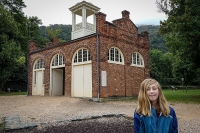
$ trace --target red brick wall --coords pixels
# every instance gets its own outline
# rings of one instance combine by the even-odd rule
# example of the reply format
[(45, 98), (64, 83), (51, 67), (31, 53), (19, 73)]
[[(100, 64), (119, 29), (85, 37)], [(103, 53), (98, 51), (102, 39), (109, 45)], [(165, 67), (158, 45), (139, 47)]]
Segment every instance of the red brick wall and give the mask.
[[(34, 62), (38, 59), (41, 58), (44, 60), (45, 64), (45, 95), (49, 95), (50, 83), (50, 71), (51, 61), (54, 55), (58, 54), (59, 53), (63, 55), (65, 60), (65, 95), (67, 96), (71, 96), (71, 74), (72, 68), (71, 70), (72, 63), (72, 59), (75, 52), (80, 48), (86, 48), (91, 52), (92, 58), (92, 62), (94, 62), (96, 61), (95, 57), (96, 51), (96, 46), (95, 48), (96, 42), (96, 36), (93, 36), (86, 39), (76, 40), (78, 41), (73, 41), (69, 43), (57, 45), (56, 47), (52, 47), (48, 49), (49, 48), (43, 49), (36, 49), (38, 50), (37, 52), (29, 53), (29, 95), (33, 94), (32, 93), (31, 87), (32, 89), (32, 80), (33, 74), (32, 76)], [(95, 68), (96, 70), (95, 63), (92, 63), (94, 69)]]
[[(104, 14), (100, 13), (97, 14), (97, 32), (100, 33), (99, 41), (100, 49), (100, 60), (102, 61), (100, 67), (102, 71), (107, 71), (107, 87), (101, 87), (101, 97), (114, 96), (132, 96), (138, 94), (140, 84), (145, 78), (149, 77), (149, 40), (147, 31), (140, 34), (138, 34), (138, 29), (134, 24), (129, 18), (129, 11), (122, 11), (122, 18), (115, 20), (111, 23), (107, 22)], [(111, 47), (116, 47), (120, 49), (124, 57), (124, 65), (118, 64), (112, 64), (107, 62), (107, 53)], [(132, 54), (135, 52), (139, 52), (143, 57), (145, 65), (145, 68), (131, 66)]]
[[(32, 93), (32, 87), (33, 67), (34, 63), (38, 58), (42, 58), (45, 63), (45, 95), (49, 95), (50, 83), (50, 69), (51, 61), (54, 55), (60, 53), (64, 56), (65, 62), (65, 76), (64, 91), (66, 96), (71, 96), (71, 83), (72, 63), (72, 59), (75, 52), (80, 48), (86, 48), (90, 51), (92, 58), (92, 93), (93, 97), (98, 97), (98, 89), (97, 52), (96, 45), (98, 35), (98, 41), (100, 60), (99, 64), (100, 66), (100, 71), (107, 71), (107, 87), (100, 87), (100, 97), (117, 96), (132, 96), (138, 94), (140, 84), (145, 78), (149, 77), (149, 42), (148, 33), (146, 32), (139, 34), (137, 28), (134, 24), (129, 18), (129, 11), (122, 11), (122, 18), (115, 20), (111, 23), (106, 21), (106, 14), (100, 13), (100, 12), (96, 14), (97, 18), (96, 22), (97, 22), (96, 28), (98, 34), (91, 35), (78, 39), (63, 44), (53, 43), (46, 45), (46, 48), (41, 49), (37, 48), (35, 43), (29, 41), (29, 87), (29, 95), (33, 94)], [(112, 47), (116, 47), (120, 49), (124, 57), (124, 65), (108, 63), (107, 58), (108, 51)], [(142, 55), (144, 60), (145, 68), (131, 66), (132, 53), (138, 52)]]

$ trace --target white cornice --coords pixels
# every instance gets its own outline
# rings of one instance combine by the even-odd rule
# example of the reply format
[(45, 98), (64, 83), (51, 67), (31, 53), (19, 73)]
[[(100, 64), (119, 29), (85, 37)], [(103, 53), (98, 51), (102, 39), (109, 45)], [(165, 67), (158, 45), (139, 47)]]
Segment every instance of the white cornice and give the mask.
[(84, 1), (80, 2), (73, 6), (68, 9), (72, 12), (76, 12), (78, 10), (82, 9), (82, 8), (84, 5), (87, 9), (92, 11), (96, 13), (97, 12), (101, 9), (100, 8), (96, 6), (89, 2)]

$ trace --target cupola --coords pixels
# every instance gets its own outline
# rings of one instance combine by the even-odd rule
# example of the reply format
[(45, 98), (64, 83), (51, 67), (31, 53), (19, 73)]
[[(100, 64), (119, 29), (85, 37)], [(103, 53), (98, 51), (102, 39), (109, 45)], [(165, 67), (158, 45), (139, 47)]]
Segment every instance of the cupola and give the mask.
[[(96, 18), (95, 14), (100, 10), (100, 8), (96, 6), (89, 2), (84, 1), (80, 2), (68, 9), (72, 12), (72, 27), (71, 40), (72, 40), (85, 36), (95, 33), (96, 33)], [(76, 15), (78, 15), (82, 17), (82, 22), (77, 24), (76, 21)], [(88, 23), (87, 20), (88, 17), (90, 16), (93, 15), (93, 23)]]

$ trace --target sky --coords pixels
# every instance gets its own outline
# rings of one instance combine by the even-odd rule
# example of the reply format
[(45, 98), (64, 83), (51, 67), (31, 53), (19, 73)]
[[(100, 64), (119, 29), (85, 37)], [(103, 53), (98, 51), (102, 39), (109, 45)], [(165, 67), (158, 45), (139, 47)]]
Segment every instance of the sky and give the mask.
[[(163, 13), (159, 13), (157, 7), (155, 3), (156, 0), (86, 0), (84, 1), (89, 2), (98, 7), (101, 8), (99, 11), (107, 15), (105, 20), (111, 22), (116, 19), (122, 18), (122, 16), (121, 11), (126, 10), (130, 12), (130, 16), (129, 16), (133, 23), (137, 25), (159, 25), (160, 20), (164, 20), (167, 19), (166, 15)], [(44, 26), (48, 26), (52, 24), (64, 24), (68, 25), (68, 24), (72, 25), (72, 14), (69, 8), (73, 6), (79, 2), (82, 2), (82, 0), (23, 0), (25, 4), (27, 7), (23, 9), (23, 11), (28, 17), (31, 16), (36, 16), (40, 19), (41, 19)], [(79, 20), (81, 23), (81, 18), (77, 17), (77, 24)], [(88, 22), (90, 22), (90, 18), (89, 17)]]

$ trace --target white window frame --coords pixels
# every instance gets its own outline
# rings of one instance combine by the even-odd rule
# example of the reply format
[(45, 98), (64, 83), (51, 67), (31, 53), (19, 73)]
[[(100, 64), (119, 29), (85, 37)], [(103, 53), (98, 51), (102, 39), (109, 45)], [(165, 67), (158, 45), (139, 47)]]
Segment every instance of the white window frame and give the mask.
[(44, 68), (44, 63), (43, 59), (38, 59), (35, 64), (34, 66), (34, 70), (36, 70)]
[(141, 54), (137, 52), (134, 52), (132, 55), (132, 61), (131, 66), (142, 67), (144, 68), (144, 62), (143, 58)]
[(124, 64), (124, 58), (122, 53), (120, 49), (116, 47), (112, 47), (109, 49), (108, 56), (108, 63), (119, 64), (125, 65)]
[(51, 67), (52, 68), (65, 67), (65, 62), (64, 58), (62, 54), (56, 54), (53, 58), (52, 60)]
[(75, 54), (74, 55), (73, 60), (72, 60), (74, 65), (78, 65), (83, 64), (91, 63), (91, 55), (88, 49), (84, 48), (80, 48), (82, 49), (77, 50)]

